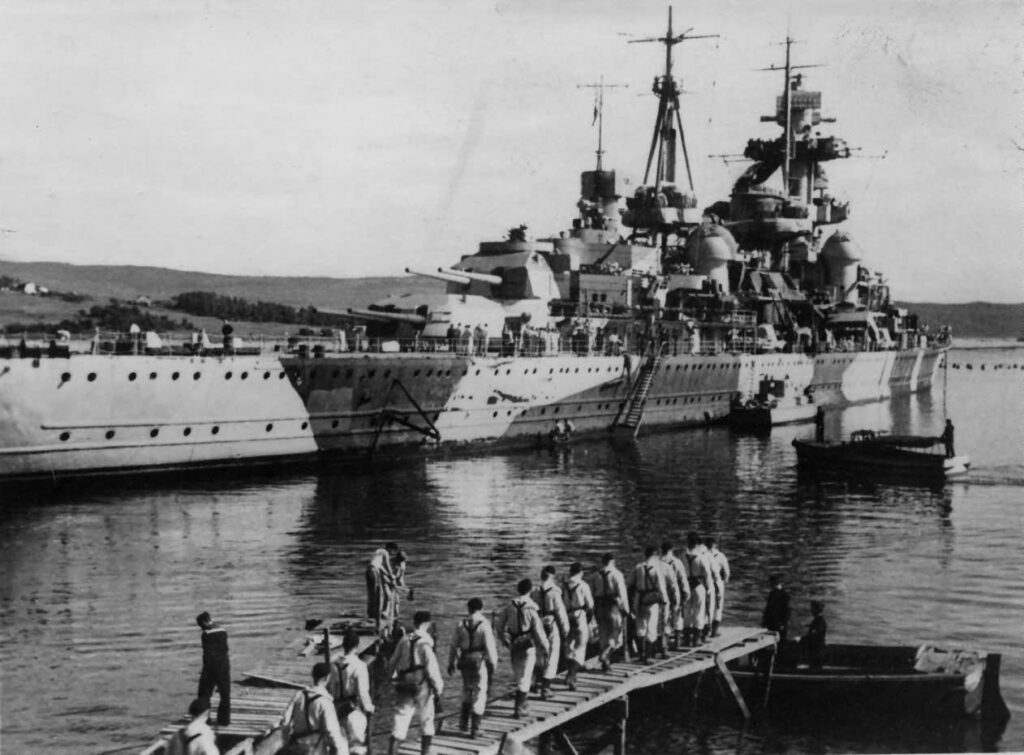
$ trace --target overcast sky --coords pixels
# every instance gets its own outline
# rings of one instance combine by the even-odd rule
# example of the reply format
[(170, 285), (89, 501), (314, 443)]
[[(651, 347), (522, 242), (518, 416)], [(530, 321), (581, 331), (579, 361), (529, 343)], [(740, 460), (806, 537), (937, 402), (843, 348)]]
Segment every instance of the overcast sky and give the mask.
[[(617, 0), (511, 0), (242, 1), (160, 0), (5, 0), (0, 12), (0, 259), (155, 265), (236, 274), (359, 276), (400, 274), (406, 266), (445, 266), (522, 222), (541, 237), (566, 227), (575, 213), (579, 171), (593, 167), (596, 142), (591, 91), (576, 87), (600, 79), (630, 87), (606, 92), (605, 166), (617, 169), (622, 190), (630, 192), (642, 176), (656, 105), (649, 85), (664, 63), (662, 46), (626, 43), (630, 37), (664, 34), (668, 4)], [(719, 2), (675, 6), (676, 29), (722, 36), (676, 47), (677, 73), (685, 81), (684, 121), (701, 207), (725, 196), (743, 167), (707, 155), (741, 152), (748, 137), (775, 137), (779, 128), (759, 122), (781, 90), (781, 75), (754, 70), (782, 61), (787, 26), (802, 43), (794, 47), (795, 62), (827, 64), (808, 71), (804, 87), (823, 91), (825, 114), (839, 118), (831, 128), (861, 150), (856, 158), (827, 166), (834, 193), (853, 202), (848, 229), (864, 249), (865, 263), (887, 274), (897, 299), (1024, 301), (1024, 45), (1024, 4), (1016, 0)]]

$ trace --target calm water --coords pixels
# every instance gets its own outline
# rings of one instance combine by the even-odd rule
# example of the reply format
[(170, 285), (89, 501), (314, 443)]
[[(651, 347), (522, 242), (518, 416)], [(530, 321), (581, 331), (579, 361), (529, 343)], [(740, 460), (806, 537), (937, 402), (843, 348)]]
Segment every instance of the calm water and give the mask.
[[(474, 593), (494, 608), (522, 575), (536, 576), (542, 564), (595, 563), (602, 551), (617, 551), (621, 565), (631, 565), (645, 544), (692, 529), (717, 533), (733, 569), (725, 622), (757, 624), (767, 573), (785, 573), (798, 628), (808, 620), (806, 602), (825, 599), (831, 639), (899, 644), (962, 643), (1004, 653), (1002, 689), (1014, 716), (995, 747), (1024, 751), (1024, 547), (1024, 350), (953, 352), (947, 387), (927, 396), (856, 407), (828, 416), (829, 434), (864, 428), (939, 434), (946, 406), (957, 427), (957, 447), (975, 460), (970, 479), (937, 490), (891, 484), (816, 483), (796, 477), (791, 439), (812, 433), (808, 426), (778, 429), (766, 438), (735, 436), (724, 427), (642, 437), (636, 443), (589, 442), (553, 453), (547, 451), (407, 462), (396, 468), (254, 479), (196, 480), (48, 495), (41, 501), (6, 493), (0, 513), (2, 632), (2, 748), (5, 753), (131, 751), (186, 707), (195, 691), (199, 658), (195, 613), (207, 608), (230, 630), (235, 674), (273, 655), (294, 639), (305, 620), (359, 608), (364, 599), (362, 570), (370, 551), (384, 541), (397, 539), (408, 550), (417, 607), (430, 608), (440, 620), (444, 648), (450, 626)], [(795, 721), (756, 725), (742, 733), (732, 712), (679, 713), (680, 700), (668, 700), (675, 709), (646, 701), (632, 722), (630, 752), (866, 752), (978, 749), (986, 744), (975, 731), (944, 724), (923, 729)]]

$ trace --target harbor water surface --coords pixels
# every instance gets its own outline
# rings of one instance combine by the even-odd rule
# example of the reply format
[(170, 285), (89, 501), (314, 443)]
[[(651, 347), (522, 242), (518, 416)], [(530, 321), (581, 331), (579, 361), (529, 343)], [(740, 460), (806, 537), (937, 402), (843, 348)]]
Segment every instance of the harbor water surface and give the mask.
[[(188, 476), (148, 483), (71, 486), (59, 491), (4, 492), (0, 509), (2, 640), (2, 752), (96, 752), (136, 750), (186, 708), (195, 691), (201, 651), (194, 616), (205, 608), (230, 631), (234, 676), (278, 652), (301, 633), (306, 620), (365, 609), (364, 566), (372, 549), (396, 540), (407, 550), (415, 599), (402, 610), (431, 609), (438, 620), (443, 652), (468, 597), (481, 596), (489, 609), (498, 607), (521, 576), (537, 576), (545, 563), (565, 568), (578, 559), (592, 569), (604, 551), (616, 551), (621, 569), (633, 566), (644, 546), (694, 530), (716, 534), (732, 565), (724, 622), (754, 626), (759, 622), (768, 573), (782, 573), (795, 605), (790, 634), (799, 634), (809, 619), (808, 600), (823, 599), (832, 641), (976, 647), (1003, 654), (1002, 689), (1014, 718), (996, 735), (946, 721), (920, 726), (776, 719), (741, 728), (733, 710), (715, 710), (690, 693), (634, 707), (629, 752), (873, 752), (981, 749), (1024, 750), (1024, 421), (1024, 349), (953, 350), (946, 383), (923, 395), (829, 412), (825, 431), (832, 437), (865, 428), (939, 435), (947, 412), (957, 426), (956, 447), (975, 461), (969, 478), (936, 488), (867, 480), (815, 480), (797, 474), (791, 439), (814, 433), (809, 425), (781, 428), (764, 437), (737, 435), (721, 427), (640, 436), (637, 441), (592, 440), (557, 449), (368, 464), (365, 468), (246, 477)], [(502, 657), (500, 684), (508, 681), (507, 658)], [(454, 709), (457, 682), (445, 694)]]

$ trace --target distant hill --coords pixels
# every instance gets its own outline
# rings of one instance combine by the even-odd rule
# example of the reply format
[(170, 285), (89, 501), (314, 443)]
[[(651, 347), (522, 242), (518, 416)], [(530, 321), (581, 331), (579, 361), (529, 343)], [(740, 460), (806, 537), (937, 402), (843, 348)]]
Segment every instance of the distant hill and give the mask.
[[(390, 294), (407, 293), (416, 294), (435, 293), (443, 289), (443, 283), (414, 276), (401, 277), (345, 278), (233, 276), (152, 267), (10, 262), (0, 260), (0, 274), (45, 286), (51, 289), (88, 295), (102, 304), (111, 298), (126, 299), (147, 296), (157, 302), (186, 291), (209, 291), (224, 295), (291, 305), (297, 307), (311, 306), (327, 308), (363, 307)], [(901, 306), (918, 313), (923, 321), (934, 326), (951, 325), (955, 336), (982, 338), (1016, 338), (1024, 335), (1024, 303), (1008, 304), (977, 302), (955, 304), (899, 302)], [(58, 301), (7, 295), (0, 306), (0, 324), (16, 319), (13, 312), (24, 301), (25, 310), (37, 318), (43, 317), (49, 301), (61, 317), (82, 307)]]

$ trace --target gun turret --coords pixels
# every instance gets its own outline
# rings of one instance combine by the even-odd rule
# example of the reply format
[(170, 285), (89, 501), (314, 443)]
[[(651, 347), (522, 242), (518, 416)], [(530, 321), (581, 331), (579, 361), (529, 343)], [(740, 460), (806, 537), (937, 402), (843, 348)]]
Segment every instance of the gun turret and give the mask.
[(468, 278), (471, 281), (487, 283), (493, 285), (500, 285), (503, 281), (502, 277), (497, 275), (444, 268), (438, 268), (438, 274)]
[(450, 283), (454, 283), (465, 286), (469, 286), (472, 281), (468, 274), (465, 274), (460, 271), (431, 272), (418, 270), (411, 268), (405, 268), (406, 273), (424, 277), (432, 278)]

